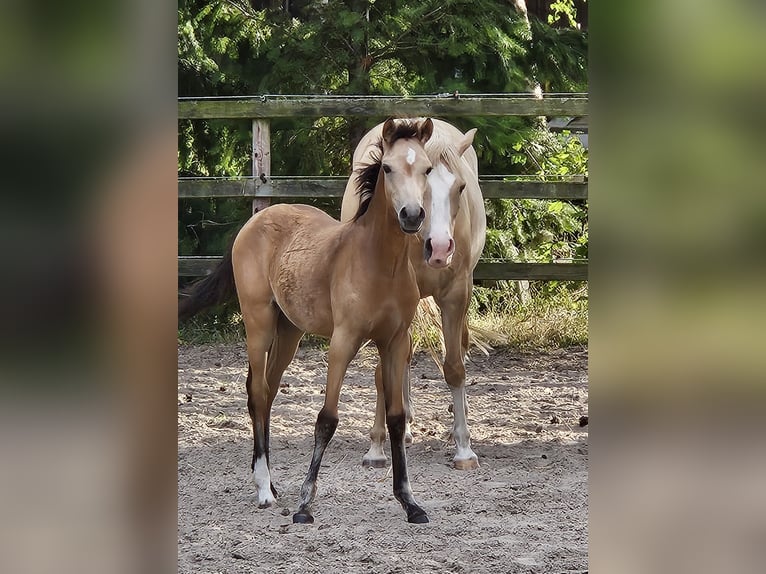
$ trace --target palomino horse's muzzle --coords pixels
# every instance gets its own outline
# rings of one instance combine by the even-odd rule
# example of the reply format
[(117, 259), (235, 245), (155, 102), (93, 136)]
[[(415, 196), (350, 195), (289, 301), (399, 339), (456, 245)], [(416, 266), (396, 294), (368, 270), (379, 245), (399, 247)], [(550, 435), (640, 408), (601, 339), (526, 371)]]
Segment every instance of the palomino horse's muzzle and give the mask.
[(454, 239), (450, 238), (446, 238), (446, 240), (436, 240), (429, 237), (424, 244), (424, 256), (425, 260), (429, 266), (437, 268), (445, 267), (450, 264), (455, 247)]
[(413, 206), (409, 207), (405, 206), (400, 211), (398, 215), (400, 226), (405, 233), (412, 234), (417, 233), (420, 229), (425, 218), (425, 210), (420, 206)]

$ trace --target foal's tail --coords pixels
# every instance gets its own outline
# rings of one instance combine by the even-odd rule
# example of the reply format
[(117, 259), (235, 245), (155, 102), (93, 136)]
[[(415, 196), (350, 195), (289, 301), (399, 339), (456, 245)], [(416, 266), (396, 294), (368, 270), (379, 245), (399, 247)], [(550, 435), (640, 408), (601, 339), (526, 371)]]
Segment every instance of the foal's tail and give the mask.
[(205, 309), (228, 301), (236, 295), (236, 289), (234, 280), (232, 260), (232, 245), (230, 245), (222, 260), (208, 276), (194, 283), (180, 294), (178, 308), (178, 319), (181, 323)]

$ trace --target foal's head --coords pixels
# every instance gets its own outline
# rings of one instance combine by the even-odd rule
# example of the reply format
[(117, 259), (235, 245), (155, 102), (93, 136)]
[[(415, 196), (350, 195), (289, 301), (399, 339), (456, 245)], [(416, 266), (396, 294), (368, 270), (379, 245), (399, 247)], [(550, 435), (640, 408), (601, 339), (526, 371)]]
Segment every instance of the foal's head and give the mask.
[(423, 147), (433, 133), (433, 123), (430, 119), (417, 123), (406, 121), (396, 123), (393, 119), (389, 119), (383, 124), (382, 135), (382, 150), (381, 165), (384, 175), (387, 198), (395, 212), (402, 230), (406, 233), (415, 233), (419, 231), (425, 218), (424, 199), (427, 186), (427, 177), (431, 170), (431, 163)]
[(424, 257), (429, 266), (437, 268), (449, 266), (455, 249), (454, 232), (456, 219), (462, 202), (462, 195), (470, 175), (466, 173), (467, 165), (461, 157), (471, 145), (476, 131), (475, 127), (464, 134), (457, 142), (449, 140), (442, 135), (431, 139), (428, 152), (433, 161), (433, 167), (428, 176), (428, 189), (426, 197), (426, 206), (428, 210), (428, 216), (421, 234), (424, 241)]

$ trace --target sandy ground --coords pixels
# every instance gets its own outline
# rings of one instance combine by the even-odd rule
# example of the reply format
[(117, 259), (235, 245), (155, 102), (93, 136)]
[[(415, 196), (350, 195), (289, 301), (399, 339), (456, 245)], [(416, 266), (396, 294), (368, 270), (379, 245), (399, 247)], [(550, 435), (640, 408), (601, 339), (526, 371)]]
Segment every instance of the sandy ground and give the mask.
[(360, 461), (367, 449), (374, 408), (374, 351), (365, 348), (350, 366), (341, 395), (340, 422), (320, 470), (313, 525), (293, 525), (291, 519), (310, 458), (314, 422), (323, 400), (326, 352), (303, 348), (286, 372), (272, 413), (272, 474), (280, 495), (276, 507), (259, 511), (250, 473), (252, 442), (245, 392), (246, 357), (243, 345), (180, 347), (179, 352), (178, 424), (179, 573), (418, 573), (422, 572), (489, 573), (566, 573), (587, 571), (587, 508), (588, 427), (581, 428), (578, 421), (588, 410), (587, 350), (580, 348), (530, 354), (501, 349), (486, 357), (475, 352), (466, 370), (472, 445), (482, 465), (475, 472), (452, 469), (450, 394), (434, 363), (425, 355), (416, 355), (412, 371), (415, 408), (414, 443), (407, 449), (410, 477), (415, 497), (431, 518), (430, 525), (410, 525), (393, 495), (390, 469), (363, 468)]

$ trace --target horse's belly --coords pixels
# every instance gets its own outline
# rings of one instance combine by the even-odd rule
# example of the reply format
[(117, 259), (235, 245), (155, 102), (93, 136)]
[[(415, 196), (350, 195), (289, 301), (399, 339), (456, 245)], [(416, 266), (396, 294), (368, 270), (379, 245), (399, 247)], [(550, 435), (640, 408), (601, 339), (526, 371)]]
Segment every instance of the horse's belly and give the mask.
[(305, 332), (328, 337), (332, 334), (332, 319), (326, 270), (316, 261), (309, 261), (297, 251), (288, 251), (281, 256), (272, 275), (272, 290), (277, 304), (290, 321)]

